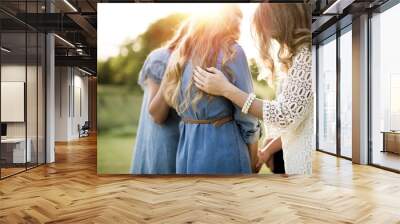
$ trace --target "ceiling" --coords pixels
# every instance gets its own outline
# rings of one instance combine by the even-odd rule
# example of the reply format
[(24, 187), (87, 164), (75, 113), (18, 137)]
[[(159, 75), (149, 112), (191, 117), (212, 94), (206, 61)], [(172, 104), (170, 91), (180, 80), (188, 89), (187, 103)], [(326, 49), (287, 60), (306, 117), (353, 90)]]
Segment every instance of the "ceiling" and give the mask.
[(337, 31), (351, 24), (353, 17), (357, 17), (361, 14), (371, 12), (378, 8), (389, 0), (314, 0), (312, 6), (313, 12), (312, 25), (313, 44), (319, 43), (322, 40), (332, 35)]
[[(25, 55), (25, 32), (27, 32), (27, 42), (35, 36), (28, 33), (38, 33), (50, 32), (56, 34), (55, 39), (55, 64), (61, 66), (77, 66), (88, 71), (92, 74), (96, 74), (97, 40), (97, 3), (101, 1), (93, 0), (47, 0), (47, 5), (45, 0), (0, 0), (0, 21), (2, 33), (2, 45), (14, 50), (7, 55), (7, 58), (18, 58), (18, 55)], [(30, 59), (30, 53), (36, 51), (36, 46), (28, 43), (27, 47), (28, 55)]]
[[(95, 74), (97, 65), (97, 3), (126, 2), (138, 2), (133, 0), (46, 0), (0, 0), (0, 23), (4, 38), (10, 39), (5, 42), (16, 42), (10, 46), (16, 49), (14, 53), (17, 55), (20, 50), (23, 55), (24, 38), (23, 38), (25, 30), (42, 32), (53, 32), (57, 34), (55, 41), (56, 65), (65, 66), (78, 66)], [(348, 20), (351, 24), (351, 17), (379, 6), (388, 0), (312, 0), (313, 19), (312, 30), (314, 42), (328, 35), (335, 32), (338, 26), (345, 26)], [(27, 51), (30, 52), (33, 45), (28, 45)]]

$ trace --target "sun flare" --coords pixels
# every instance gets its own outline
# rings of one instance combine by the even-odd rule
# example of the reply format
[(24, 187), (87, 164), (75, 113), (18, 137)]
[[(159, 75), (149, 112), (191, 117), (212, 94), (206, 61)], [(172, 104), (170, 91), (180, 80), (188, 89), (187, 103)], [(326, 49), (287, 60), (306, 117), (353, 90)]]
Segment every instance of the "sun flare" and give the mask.
[[(144, 32), (151, 23), (175, 13), (182, 13), (190, 15), (199, 16), (218, 19), (218, 12), (229, 3), (211, 3), (207, 4), (203, 3), (175, 3), (163, 4), (157, 3), (135, 4), (124, 3), (116, 4), (102, 3), (98, 5), (98, 45), (103, 47), (98, 49), (98, 59), (103, 60), (118, 55), (120, 47), (126, 40), (132, 39)], [(250, 28), (251, 20), (258, 3), (238, 3), (243, 15), (241, 23), (241, 34), (239, 40), (239, 44), (245, 49), (248, 59), (258, 57), (257, 49), (255, 47), (254, 41), (251, 35)], [(115, 24), (120, 24), (120, 26), (115, 26)], [(124, 29), (120, 29), (121, 25)]]

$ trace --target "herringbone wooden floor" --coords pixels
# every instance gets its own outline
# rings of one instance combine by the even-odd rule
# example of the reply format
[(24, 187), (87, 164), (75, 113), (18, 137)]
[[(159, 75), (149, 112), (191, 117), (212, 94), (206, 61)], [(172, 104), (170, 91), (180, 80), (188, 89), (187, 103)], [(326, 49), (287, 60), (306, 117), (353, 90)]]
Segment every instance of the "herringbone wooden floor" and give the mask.
[(352, 165), (350, 161), (340, 159), (320, 153), (316, 153), (314, 165), (314, 174), (310, 177), (295, 176), (287, 177), (270, 175), (264, 176), (216, 177), (134, 177), (125, 175), (117, 176), (96, 176), (96, 142), (94, 136), (80, 141), (57, 145), (56, 163), (40, 167), (7, 179), (0, 181), (0, 223), (179, 223), (386, 223), (400, 223), (400, 175), (367, 166)]

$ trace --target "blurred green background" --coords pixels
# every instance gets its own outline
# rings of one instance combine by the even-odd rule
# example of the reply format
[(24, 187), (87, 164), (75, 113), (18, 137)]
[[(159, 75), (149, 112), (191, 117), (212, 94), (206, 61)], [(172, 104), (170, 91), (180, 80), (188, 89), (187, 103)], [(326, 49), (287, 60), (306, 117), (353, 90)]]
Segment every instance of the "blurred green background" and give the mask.
[[(149, 53), (153, 50), (160, 47), (164, 44), (171, 38), (181, 22), (188, 16), (184, 14), (174, 14), (157, 21), (150, 25), (146, 31), (137, 37), (122, 44), (118, 56), (109, 58), (105, 61), (98, 61), (98, 95), (97, 99), (98, 109), (98, 118), (97, 171), (101, 174), (128, 174), (130, 170), (136, 134), (142, 101), (143, 91), (137, 83), (138, 75), (144, 61)], [(255, 81), (259, 74), (258, 65), (254, 59), (250, 59), (249, 62), (256, 94), (262, 98), (273, 99), (275, 90), (264, 81)], [(268, 169), (264, 167), (260, 173), (269, 173)]]

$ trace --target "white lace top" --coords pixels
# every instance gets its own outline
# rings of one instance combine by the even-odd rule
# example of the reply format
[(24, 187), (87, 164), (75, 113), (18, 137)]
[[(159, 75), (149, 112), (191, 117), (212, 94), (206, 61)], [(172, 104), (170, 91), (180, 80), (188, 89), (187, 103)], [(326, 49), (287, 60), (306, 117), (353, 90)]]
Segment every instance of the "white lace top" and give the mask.
[(304, 47), (293, 57), (293, 63), (283, 81), (281, 91), (276, 100), (272, 101), (264, 101), (263, 106), (263, 118), (267, 131), (274, 136), (281, 136), (283, 152), (285, 164), (285, 170), (287, 174), (312, 174), (312, 166), (313, 140), (313, 110), (314, 94), (312, 89), (311, 58), (311, 52), (308, 48)]

